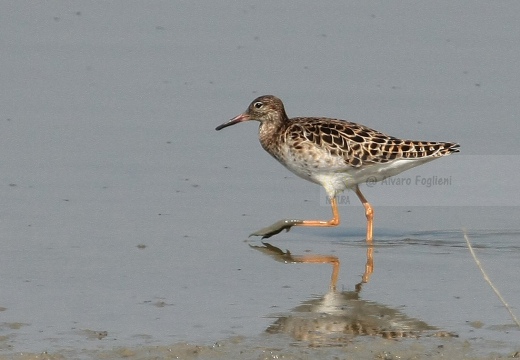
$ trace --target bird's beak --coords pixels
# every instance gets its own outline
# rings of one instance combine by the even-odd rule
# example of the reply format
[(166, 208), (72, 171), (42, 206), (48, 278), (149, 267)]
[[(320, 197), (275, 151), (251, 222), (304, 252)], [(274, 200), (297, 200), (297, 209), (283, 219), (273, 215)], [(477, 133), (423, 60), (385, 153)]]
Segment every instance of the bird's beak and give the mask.
[(229, 121), (222, 124), (217, 127), (216, 128), (217, 131), (229, 126), (242, 122), (246, 121), (251, 120), (250, 116), (248, 114), (242, 113), (231, 119)]

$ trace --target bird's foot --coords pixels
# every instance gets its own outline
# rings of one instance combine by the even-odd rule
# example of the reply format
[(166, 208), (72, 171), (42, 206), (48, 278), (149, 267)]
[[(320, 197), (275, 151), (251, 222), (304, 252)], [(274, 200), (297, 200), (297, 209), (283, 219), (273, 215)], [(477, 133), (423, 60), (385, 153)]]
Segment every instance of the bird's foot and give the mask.
[(284, 219), (279, 221), (278, 221), (271, 225), (255, 232), (249, 235), (252, 236), (261, 236), (263, 240), (264, 238), (268, 238), (279, 233), (283, 230), (289, 231), (292, 226), (303, 224), (304, 220), (290, 219)]

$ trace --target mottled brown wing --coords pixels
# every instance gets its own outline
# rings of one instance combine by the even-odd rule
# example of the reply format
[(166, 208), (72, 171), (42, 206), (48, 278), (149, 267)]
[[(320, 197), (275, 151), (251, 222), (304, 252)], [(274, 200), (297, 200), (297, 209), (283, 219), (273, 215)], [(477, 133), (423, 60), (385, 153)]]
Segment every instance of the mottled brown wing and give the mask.
[(347, 164), (354, 167), (375, 163), (385, 163), (397, 159), (417, 159), (427, 157), (438, 157), (459, 151), (459, 144), (447, 142), (435, 142), (404, 140), (387, 135), (362, 125), (337, 119), (321, 118), (293, 118), (284, 133), (293, 140), (308, 141), (325, 150), (334, 156), (342, 156)]

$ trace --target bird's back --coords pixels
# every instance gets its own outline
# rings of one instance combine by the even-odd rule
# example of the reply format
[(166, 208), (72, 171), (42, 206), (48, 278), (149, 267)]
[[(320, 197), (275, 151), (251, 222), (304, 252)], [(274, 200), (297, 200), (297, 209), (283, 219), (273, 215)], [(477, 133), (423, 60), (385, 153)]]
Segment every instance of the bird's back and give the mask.
[(300, 148), (313, 149), (318, 153), (326, 152), (332, 156), (343, 160), (346, 166), (357, 168), (373, 164), (379, 164), (391, 162), (395, 160), (417, 160), (431, 157), (435, 158), (447, 155), (459, 151), (459, 145), (451, 142), (441, 142), (406, 140), (393, 137), (359, 124), (336, 119), (322, 118), (294, 118), (289, 120), (282, 136), (288, 146), (296, 150)]

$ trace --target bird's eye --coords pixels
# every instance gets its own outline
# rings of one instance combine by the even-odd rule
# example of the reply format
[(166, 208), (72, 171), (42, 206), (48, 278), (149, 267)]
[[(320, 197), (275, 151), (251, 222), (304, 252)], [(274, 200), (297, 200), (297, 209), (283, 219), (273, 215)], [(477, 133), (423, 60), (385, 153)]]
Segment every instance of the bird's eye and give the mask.
[(253, 105), (254, 107), (258, 109), (262, 107), (263, 105), (263, 103), (261, 102), (255, 102)]

